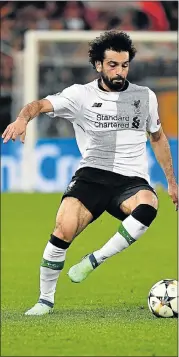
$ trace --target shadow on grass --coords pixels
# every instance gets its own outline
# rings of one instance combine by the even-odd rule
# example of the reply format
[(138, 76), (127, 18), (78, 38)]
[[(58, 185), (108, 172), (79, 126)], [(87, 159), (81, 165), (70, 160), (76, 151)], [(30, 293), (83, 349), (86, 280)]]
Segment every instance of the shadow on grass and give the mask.
[(3, 310), (1, 312), (1, 320), (2, 324), (10, 320), (15, 322), (24, 321), (35, 321), (40, 320), (38, 321), (47, 320), (52, 321), (57, 320), (61, 322), (69, 321), (70, 320), (74, 320), (76, 324), (79, 321), (92, 321), (96, 323), (97, 321), (108, 320), (115, 321), (125, 320), (129, 322), (135, 321), (144, 321), (148, 320), (157, 319), (150, 312), (147, 307), (140, 306), (130, 308), (124, 307), (113, 307), (109, 308), (101, 307), (100, 308), (89, 306), (91, 307), (71, 308), (56, 308), (52, 314), (43, 316), (25, 316), (22, 310), (17, 311), (11, 310), (13, 311)]

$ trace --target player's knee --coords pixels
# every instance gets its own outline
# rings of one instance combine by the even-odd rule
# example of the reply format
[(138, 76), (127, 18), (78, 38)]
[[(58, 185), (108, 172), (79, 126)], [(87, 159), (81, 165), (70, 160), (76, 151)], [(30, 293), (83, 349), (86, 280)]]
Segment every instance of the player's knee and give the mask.
[(75, 235), (75, 231), (73, 226), (71, 225), (66, 223), (66, 224), (60, 221), (56, 221), (55, 228), (53, 233), (54, 235), (62, 240), (69, 242), (71, 242), (73, 239)]
[(157, 214), (157, 208), (154, 207), (154, 206), (147, 204), (139, 204), (132, 212), (132, 216), (141, 223), (147, 227), (149, 227), (155, 218), (156, 218)]
[(136, 204), (137, 202), (136, 206), (137, 206), (141, 204), (146, 204), (151, 206), (155, 208), (156, 210), (158, 207), (158, 199), (156, 195), (152, 192), (148, 190), (143, 190), (139, 191), (136, 195)]

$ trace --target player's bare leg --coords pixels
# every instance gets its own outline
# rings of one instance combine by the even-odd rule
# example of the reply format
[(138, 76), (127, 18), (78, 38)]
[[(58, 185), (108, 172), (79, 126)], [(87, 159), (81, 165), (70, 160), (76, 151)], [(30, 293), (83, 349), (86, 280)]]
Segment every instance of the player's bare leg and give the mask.
[[(79, 263), (70, 268), (68, 274), (70, 278), (73, 282), (80, 282), (84, 280), (92, 271), (107, 259), (120, 252), (128, 247), (133, 243), (139, 239), (146, 231), (152, 222), (155, 218), (157, 213), (158, 204), (158, 200), (155, 194), (148, 190), (141, 190), (133, 196), (128, 199), (122, 203), (120, 207), (123, 212), (129, 216), (124, 220), (120, 226), (118, 231), (102, 248), (88, 255)], [(91, 269), (89, 269), (89, 265), (91, 262)]]
[(56, 224), (52, 235), (44, 251), (40, 269), (40, 295), (38, 303), (25, 313), (27, 315), (42, 315), (50, 313), (53, 311), (55, 291), (56, 291), (56, 287), (59, 276), (63, 268), (65, 260), (66, 252), (72, 241), (78, 234), (84, 230), (84, 229), (92, 219), (92, 215), (86, 208), (78, 199), (70, 197), (66, 197), (62, 202), (58, 211), (56, 218)]

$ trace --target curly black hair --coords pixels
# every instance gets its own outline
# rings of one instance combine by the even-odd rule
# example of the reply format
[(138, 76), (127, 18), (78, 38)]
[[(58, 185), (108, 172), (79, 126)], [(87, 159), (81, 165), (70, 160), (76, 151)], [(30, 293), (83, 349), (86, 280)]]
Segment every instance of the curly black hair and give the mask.
[(89, 52), (88, 50), (89, 57), (89, 61), (93, 66), (93, 68), (97, 68), (95, 66), (95, 62), (98, 61), (103, 62), (105, 55), (105, 51), (108, 50), (112, 50), (118, 52), (124, 51), (129, 52), (129, 60), (130, 62), (134, 58), (137, 51), (132, 42), (131, 38), (124, 32), (120, 32), (116, 30), (110, 30), (105, 32), (95, 39), (89, 43)]

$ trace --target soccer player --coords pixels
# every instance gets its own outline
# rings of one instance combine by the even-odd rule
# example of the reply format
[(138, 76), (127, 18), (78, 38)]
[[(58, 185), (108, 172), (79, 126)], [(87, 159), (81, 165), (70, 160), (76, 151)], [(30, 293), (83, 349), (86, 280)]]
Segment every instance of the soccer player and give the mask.
[(63, 268), (67, 251), (73, 240), (79, 234), (105, 211), (122, 221), (116, 233), (99, 249), (87, 255), (77, 264), (70, 268), (68, 275), (72, 282), (78, 283), (82, 281), (101, 264), (109, 258), (127, 248), (141, 237), (147, 230), (156, 217), (158, 208), (158, 199), (156, 193), (150, 184), (146, 151), (146, 143), (148, 135), (156, 157), (164, 172), (168, 183), (168, 193), (178, 210), (178, 190), (173, 170), (171, 153), (167, 139), (162, 129), (158, 114), (158, 107), (156, 95), (149, 88), (130, 83), (127, 78), (130, 63), (135, 56), (136, 50), (130, 38), (126, 33), (112, 30), (103, 33), (89, 44), (89, 60), (99, 75), (97, 79), (84, 85), (75, 84), (54, 95), (50, 95), (43, 99), (34, 101), (23, 108), (14, 122), (7, 127), (2, 136), (5, 143), (20, 136), (20, 140), (24, 143), (27, 123), (41, 113), (47, 113), (51, 117), (64, 117), (73, 124), (77, 141), (82, 157), (79, 167), (63, 195), (59, 209), (56, 216), (56, 223), (49, 240), (45, 248), (40, 268), (40, 294), (38, 302), (24, 314), (29, 315), (43, 315), (53, 312), (55, 294), (57, 281)]

